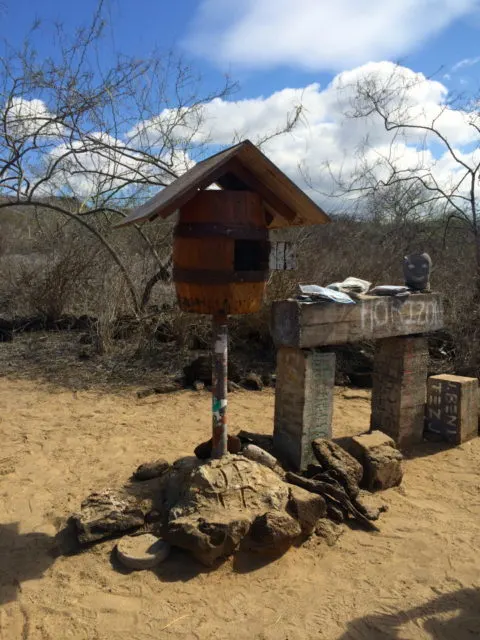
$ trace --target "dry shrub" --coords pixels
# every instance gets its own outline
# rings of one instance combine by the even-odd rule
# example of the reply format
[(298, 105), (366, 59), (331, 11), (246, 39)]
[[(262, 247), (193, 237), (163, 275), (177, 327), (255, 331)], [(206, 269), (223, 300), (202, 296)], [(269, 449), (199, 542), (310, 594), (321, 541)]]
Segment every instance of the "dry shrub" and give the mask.
[[(102, 303), (98, 308), (97, 320), (95, 326), (95, 335), (94, 344), (98, 354), (103, 355), (111, 352), (116, 341), (117, 337), (121, 337), (121, 329), (119, 326), (119, 319), (129, 304), (127, 293), (123, 279), (118, 270), (112, 267), (105, 273), (101, 288), (100, 288)], [(135, 324), (135, 317), (130, 321)]]
[(57, 319), (71, 307), (75, 297), (78, 296), (80, 287), (88, 285), (85, 275), (91, 264), (92, 258), (87, 252), (79, 250), (72, 245), (62, 250), (60, 255), (52, 255), (50, 260), (44, 260), (40, 269), (38, 265), (25, 265), (19, 275), (18, 288), (27, 294), (28, 306), (35, 312), (41, 314), (50, 319)]
[(2, 258), (3, 284), (8, 291), (10, 313), (17, 315), (39, 314), (49, 319), (56, 319), (73, 308), (85, 296), (89, 287), (90, 271), (98, 253), (98, 247), (85, 245), (84, 238), (75, 234), (70, 236), (63, 235), (50, 238), (49, 242), (38, 242), (29, 255), (17, 255), (11, 254)]
[[(444, 294), (448, 339), (439, 351), (450, 363), (451, 370), (477, 372), (480, 368), (480, 307), (473, 279), (474, 250), (471, 238), (461, 226), (451, 226), (445, 239), (442, 222), (420, 221), (398, 225), (377, 223), (347, 217), (334, 219), (333, 224), (287, 232), (273, 239), (294, 239), (297, 245), (297, 271), (271, 273), (262, 310), (257, 314), (232, 317), (230, 323), (232, 349), (252, 353), (255, 349), (275, 354), (270, 335), (271, 301), (291, 297), (299, 282), (325, 285), (349, 276), (356, 276), (378, 284), (398, 284), (403, 282), (402, 259), (409, 252), (428, 251), (433, 259), (432, 284), (434, 289)], [(209, 348), (211, 332), (210, 317), (182, 313), (177, 306), (172, 282), (159, 281), (154, 285), (148, 306), (136, 315), (124, 280), (108, 254), (87, 231), (51, 218), (47, 224), (26, 227), (22, 218), (22, 233), (10, 234), (6, 243), (3, 239), (0, 260), (0, 311), (2, 315), (38, 313), (55, 318), (64, 313), (87, 314), (98, 318), (95, 336), (97, 348), (102, 354), (110, 351), (119, 336), (136, 342), (137, 355), (158, 355), (167, 343), (175, 344), (178, 353)], [(117, 236), (112, 231), (112, 238), (140, 293), (157, 268), (137, 236), (124, 234)], [(157, 243), (164, 258), (171, 253), (168, 234), (163, 227)], [(152, 224), (152, 241), (156, 241)]]

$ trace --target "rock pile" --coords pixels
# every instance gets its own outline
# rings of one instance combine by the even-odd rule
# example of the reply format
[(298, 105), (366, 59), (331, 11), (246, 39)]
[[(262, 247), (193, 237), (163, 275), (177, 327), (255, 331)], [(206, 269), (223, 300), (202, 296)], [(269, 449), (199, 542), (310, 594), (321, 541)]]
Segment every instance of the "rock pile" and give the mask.
[(359, 462), (344, 449), (332, 441), (325, 439), (317, 439), (312, 444), (313, 450), (319, 464), (309, 466), (304, 476), (291, 472), (287, 472), (286, 477), (287, 481), (323, 497), (326, 503), (328, 517), (334, 522), (339, 523), (352, 519), (368, 530), (379, 530), (372, 521), (379, 518), (380, 509), (371, 509), (361, 501), (359, 483), (363, 475), (363, 468)]
[[(291, 544), (292, 532), (295, 528), (293, 523), (283, 531), (282, 527), (274, 528), (279, 516), (284, 524), (289, 516), (286, 512), (289, 495), (288, 485), (273, 471), (240, 455), (230, 455), (217, 460), (211, 460), (203, 464), (192, 465), (190, 472), (182, 475), (182, 492), (178, 492), (178, 474), (174, 471), (165, 488), (165, 509), (168, 515), (165, 537), (170, 543), (190, 551), (198, 560), (207, 565), (211, 565), (220, 558), (231, 554), (249, 533), (251, 526), (257, 533), (252, 546), (262, 546), (266, 550)], [(261, 525), (253, 525), (258, 517), (262, 518), (267, 514), (275, 514), (268, 517), (265, 525), (266, 539), (259, 540)], [(302, 531), (299, 525), (296, 538)]]
[[(340, 531), (338, 524), (353, 520), (368, 530), (379, 530), (374, 523), (382, 509), (369, 507), (359, 485), (375, 489), (398, 484), (401, 480), (400, 456), (389, 439), (375, 433), (353, 438), (342, 447), (330, 440), (318, 439), (311, 444), (318, 463), (310, 466), (303, 475), (284, 470), (268, 449), (270, 440), (254, 439), (253, 435), (242, 432), (234, 439), (236, 452), (217, 460), (203, 459), (208, 443), (202, 445), (202, 456), (182, 458), (170, 466), (164, 459), (141, 465), (133, 475), (133, 480), (120, 491), (109, 490), (89, 496), (82, 504), (80, 513), (73, 516), (79, 541), (83, 544), (121, 535), (137, 533), (158, 535), (169, 544), (186, 550), (202, 563), (210, 567), (239, 549), (273, 555), (283, 554), (291, 545), (300, 543), (315, 533), (333, 544)], [(139, 560), (146, 565), (155, 561), (151, 552)], [(127, 544), (136, 546), (130, 539)]]

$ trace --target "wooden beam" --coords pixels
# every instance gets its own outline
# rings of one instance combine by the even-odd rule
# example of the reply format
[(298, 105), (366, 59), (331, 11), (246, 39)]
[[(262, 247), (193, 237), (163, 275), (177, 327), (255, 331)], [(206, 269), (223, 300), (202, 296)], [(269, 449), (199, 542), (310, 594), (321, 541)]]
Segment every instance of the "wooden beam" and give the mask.
[(437, 293), (431, 294), (415, 294), (405, 298), (397, 298), (390, 296), (361, 296), (356, 303), (347, 305), (331, 302), (315, 302), (311, 303), (294, 300), (277, 301), (272, 304), (272, 335), (277, 346), (287, 346), (301, 348), (309, 348), (405, 335), (423, 334), (441, 329), (444, 325), (444, 315), (441, 295)]
[(290, 222), (293, 222), (297, 217), (296, 212), (283, 202), (278, 196), (253, 174), (236, 158), (232, 158), (224, 167), (224, 173), (229, 172), (233, 173), (236, 177), (252, 191), (257, 193), (274, 209), (276, 213)]
[(118, 227), (146, 221), (151, 221), (158, 217), (166, 218), (184, 205), (195, 196), (197, 192), (216, 182), (225, 172), (225, 164), (235, 151), (236, 146), (195, 166), (163, 189), (155, 196), (142, 205), (132, 211), (128, 217), (115, 226)]
[(233, 172), (228, 172), (218, 178), (216, 184), (225, 190), (238, 191), (246, 191), (250, 190), (248, 186), (237, 176)]
[(152, 198), (134, 210), (116, 226), (122, 226), (154, 219), (158, 217), (166, 218), (181, 207), (199, 191), (216, 182), (221, 184), (225, 189), (242, 190), (246, 188), (259, 194), (265, 202), (265, 208), (270, 207), (274, 212), (271, 222), (276, 228), (292, 225), (324, 224), (330, 219), (317, 204), (312, 200), (249, 141), (246, 140), (200, 162), (160, 191)]

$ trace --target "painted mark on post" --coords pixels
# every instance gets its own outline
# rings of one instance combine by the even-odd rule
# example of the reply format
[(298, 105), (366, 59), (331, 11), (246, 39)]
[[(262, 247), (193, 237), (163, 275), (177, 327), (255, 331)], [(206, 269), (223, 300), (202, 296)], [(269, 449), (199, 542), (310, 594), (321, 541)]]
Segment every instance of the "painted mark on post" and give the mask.
[(212, 391), (212, 452), (214, 457), (221, 457), (227, 453), (227, 385), (228, 353), (228, 331), (226, 322), (223, 318), (219, 319), (214, 318), (212, 326), (213, 328), (213, 352)]

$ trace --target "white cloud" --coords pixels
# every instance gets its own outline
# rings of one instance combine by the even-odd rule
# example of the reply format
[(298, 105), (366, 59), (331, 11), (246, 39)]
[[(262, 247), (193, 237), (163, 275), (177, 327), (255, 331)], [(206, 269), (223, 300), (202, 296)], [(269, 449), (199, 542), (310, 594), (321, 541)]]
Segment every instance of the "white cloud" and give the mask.
[[(14, 97), (0, 109), (0, 117), (5, 120), (7, 136), (0, 138), (0, 148), (6, 158), (15, 153), (15, 149), (9, 147), (9, 139), (14, 140), (17, 147), (25, 146), (26, 152), (22, 159), (22, 172), (28, 171), (28, 182), (22, 184), (29, 189), (35, 186), (35, 194), (45, 196), (55, 194), (72, 195), (80, 199), (100, 194), (107, 195), (115, 189), (135, 191), (135, 182), (150, 182), (155, 185), (168, 183), (172, 179), (170, 171), (179, 175), (194, 164), (187, 151), (181, 148), (171, 151), (170, 147), (157, 154), (159, 160), (164, 162), (163, 170), (159, 163), (155, 165), (148, 161), (147, 155), (141, 153), (143, 140), (139, 135), (132, 146), (127, 145), (127, 140), (115, 138), (105, 132), (91, 132), (72, 129), (51, 111), (42, 99), (29, 99)], [(9, 178), (2, 181), (8, 187), (19, 178), (15, 162), (8, 172)]]
[[(454, 184), (458, 179), (459, 165), (454, 162), (446, 149), (429, 134), (412, 130), (396, 138), (392, 147), (392, 134), (386, 130), (380, 117), (354, 118), (345, 116), (351, 111), (358, 86), (376, 82), (389, 88), (388, 107), (400, 117), (408, 116), (408, 123), (428, 126), (433, 120), (463, 161), (471, 164), (480, 160), (479, 151), (472, 151), (480, 137), (471, 123), (479, 124), (475, 104), (470, 111), (450, 107), (448, 90), (441, 82), (430, 79), (405, 67), (397, 67), (389, 62), (367, 64), (339, 74), (325, 88), (316, 83), (300, 88), (286, 88), (270, 95), (236, 101), (216, 99), (204, 105), (191, 114), (165, 110), (155, 117), (139, 123), (121, 138), (113, 138), (104, 133), (91, 134), (88, 144), (78, 142), (58, 144), (50, 156), (52, 162), (67, 152), (51, 185), (64, 192), (68, 190), (78, 197), (86, 197), (96, 193), (101, 188), (107, 190), (127, 186), (131, 180), (140, 175), (152, 177), (152, 166), (138, 154), (126, 152), (129, 142), (145, 146), (162, 156), (161, 139), (167, 129), (169, 138), (177, 141), (178, 151), (168, 160), (174, 170), (181, 172), (192, 165), (190, 151), (195, 155), (201, 149), (208, 154), (239, 139), (249, 138), (256, 142), (269, 132), (283, 128), (287, 114), (302, 103), (303, 117), (291, 133), (275, 137), (264, 144), (263, 150), (280, 168), (328, 209), (334, 205), (318, 193), (332, 191), (333, 181), (325, 165), (329, 164), (331, 171), (347, 178), (355, 173), (359, 163), (373, 164), (387, 155), (402, 169), (413, 170), (422, 167), (431, 172), (442, 185)], [(300, 165), (310, 177), (313, 184), (306, 184)]]
[(43, 101), (38, 99), (29, 100), (19, 97), (13, 97), (8, 104), (4, 106), (1, 113), (5, 120), (8, 134), (19, 141), (25, 140), (34, 136), (45, 138), (57, 137), (61, 135), (63, 130), (61, 123), (56, 121), (54, 116)]
[(236, 64), (252, 68), (266, 68), (283, 65), (315, 70), (323, 69), (336, 70), (364, 63), (373, 59), (397, 58), (410, 52), (428, 37), (435, 35), (455, 20), (479, 8), (479, 0), (335, 0), (250, 0), (234, 3), (229, 0), (203, 0), (198, 13), (192, 24), (186, 44), (195, 52), (223, 64)]
[(315, 83), (303, 89), (294, 89), (286, 88), (275, 93), (270, 96), (230, 101), (217, 98), (192, 110), (184, 109), (181, 114), (176, 109), (165, 109), (157, 116), (137, 124), (127, 135), (128, 141), (161, 149), (165, 136), (168, 131), (168, 138), (184, 145), (208, 143), (227, 145), (232, 143), (236, 138), (240, 139), (247, 134), (255, 140), (283, 125), (289, 114), (293, 113), (298, 105), (305, 103), (321, 117), (322, 104), (318, 99), (320, 86)]
[(134, 178), (134, 173), (139, 163), (123, 155), (122, 150), (124, 146), (122, 142), (104, 133), (98, 132), (90, 135), (88, 140), (77, 140), (64, 142), (56, 147), (51, 153), (49, 159), (56, 167), (51, 179), (46, 186), (46, 189), (53, 189), (65, 193), (71, 193), (80, 198), (85, 198), (91, 195), (106, 192), (127, 183), (130, 179)]
[(473, 66), (479, 63), (480, 61), (480, 56), (476, 57), (463, 59), (458, 62), (454, 65), (452, 67), (452, 72), (455, 72), (463, 68)]
[[(106, 195), (113, 190), (124, 189), (135, 190), (135, 181), (157, 184), (167, 183), (172, 179), (170, 175), (148, 161), (140, 152), (136, 153), (122, 141), (102, 132), (93, 132), (86, 139), (62, 143), (55, 147), (49, 155), (50, 162), (57, 164), (51, 180), (44, 186), (47, 191), (70, 193), (79, 198), (86, 198), (102, 194)], [(165, 158), (165, 165), (179, 174), (194, 165), (187, 153), (179, 150), (170, 157)]]
[[(309, 174), (313, 182), (311, 194), (315, 199), (323, 199), (317, 192), (330, 192), (333, 187), (332, 180), (324, 165), (328, 162), (334, 175), (342, 172), (346, 178), (355, 172), (359, 162), (373, 163), (383, 156), (389, 156), (400, 168), (413, 170), (420, 166), (431, 171), (443, 185), (453, 184), (458, 168), (447, 152), (432, 136), (413, 130), (398, 138), (392, 148), (392, 134), (387, 132), (379, 116), (364, 118), (349, 118), (344, 115), (352, 109), (352, 100), (358, 84), (374, 79), (381, 84), (388, 85), (392, 96), (388, 106), (400, 115), (408, 114), (410, 124), (430, 125), (435, 119), (435, 125), (467, 162), (475, 161), (468, 147), (478, 139), (478, 134), (470, 124), (477, 114), (448, 106), (448, 90), (442, 83), (430, 79), (407, 68), (384, 62), (370, 64), (337, 75), (325, 89), (316, 83), (300, 89), (284, 89), (266, 97), (235, 101), (216, 100), (204, 106), (201, 120), (202, 124), (195, 134), (195, 141), (223, 145), (231, 143), (234, 137), (256, 139), (269, 130), (281, 128), (285, 121), (285, 114), (301, 102), (304, 109), (304, 117), (292, 133), (274, 138), (266, 143), (263, 149), (273, 161), (304, 189), (310, 190), (303, 178), (299, 165)], [(368, 149), (363, 145), (368, 138)]]

